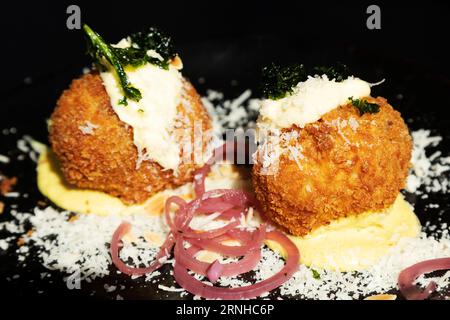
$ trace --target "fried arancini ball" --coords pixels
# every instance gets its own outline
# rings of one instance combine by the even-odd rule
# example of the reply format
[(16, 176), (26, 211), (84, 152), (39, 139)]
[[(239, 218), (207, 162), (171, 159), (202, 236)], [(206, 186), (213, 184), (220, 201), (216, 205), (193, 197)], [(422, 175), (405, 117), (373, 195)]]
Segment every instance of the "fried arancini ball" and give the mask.
[[(62, 94), (51, 117), (49, 138), (52, 148), (58, 159), (65, 178), (69, 183), (81, 188), (99, 190), (120, 198), (123, 202), (130, 204), (142, 202), (152, 195), (164, 189), (178, 186), (193, 180), (193, 173), (200, 165), (195, 165), (193, 161), (182, 161), (178, 169), (178, 174), (174, 175), (172, 170), (164, 170), (158, 163), (150, 161), (143, 161), (138, 169), (136, 165), (138, 152), (133, 140), (133, 129), (118, 118), (110, 103), (110, 99), (103, 85), (101, 77), (98, 73), (89, 73), (73, 81), (69, 89)], [(183, 96), (185, 103), (178, 105), (178, 115), (184, 118), (183, 129), (188, 129), (191, 133), (191, 141), (193, 141), (194, 129), (194, 123), (201, 121), (203, 133), (209, 132), (211, 125), (209, 117), (201, 102), (200, 97), (194, 88), (188, 81), (184, 79)], [(88, 121), (96, 126), (93, 134), (85, 134), (80, 130), (80, 126), (85, 126)], [(209, 141), (206, 137), (203, 142), (203, 151)], [(186, 159), (184, 153), (182, 159)]]
[[(384, 98), (368, 98), (368, 102), (374, 102), (380, 105), (380, 112), (372, 114), (367, 113), (361, 116), (356, 108), (351, 105), (340, 106), (324, 115), (321, 119), (302, 128), (294, 127), (283, 129), (283, 137), (292, 137), (283, 146), (277, 169), (271, 174), (265, 174), (262, 161), (257, 161), (253, 169), (253, 183), (256, 194), (266, 215), (275, 223), (291, 234), (301, 236), (320, 226), (325, 225), (338, 218), (362, 213), (370, 210), (377, 211), (390, 207), (394, 202), (399, 192), (404, 186), (410, 164), (412, 140), (407, 127), (400, 114), (391, 107)], [(262, 153), (261, 145), (257, 152)], [(292, 155), (293, 148), (298, 151)]]

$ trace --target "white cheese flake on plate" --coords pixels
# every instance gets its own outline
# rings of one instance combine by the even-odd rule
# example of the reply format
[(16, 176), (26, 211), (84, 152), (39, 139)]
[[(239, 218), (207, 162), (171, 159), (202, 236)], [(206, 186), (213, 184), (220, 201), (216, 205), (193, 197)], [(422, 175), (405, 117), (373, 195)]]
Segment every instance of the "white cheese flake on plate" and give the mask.
[(161, 285), (158, 285), (158, 288), (164, 291), (171, 292), (182, 292), (186, 291), (182, 288), (170, 287), (163, 285), (159, 284)]
[[(16, 251), (19, 261), (25, 261), (31, 255), (30, 250), (32, 246), (38, 248), (38, 256), (46, 268), (60, 271), (66, 274), (69, 281), (77, 277), (86, 282), (109, 274), (112, 262), (109, 250), (109, 243), (115, 230), (124, 219), (132, 224), (132, 235), (125, 237), (120, 255), (121, 259), (131, 266), (148, 266), (154, 259), (158, 251), (158, 245), (147, 241), (149, 232), (165, 238), (168, 229), (162, 217), (141, 212), (136, 212), (125, 217), (114, 215), (103, 217), (92, 215), (77, 215), (75, 220), (71, 212), (62, 212), (50, 206), (44, 209), (35, 208), (33, 213), (19, 213), (14, 208), (10, 210), (12, 220), (0, 222), (0, 251), (10, 250), (14, 241), (19, 238), (24, 241)], [(298, 270), (290, 280), (280, 287), (281, 298), (293, 296), (311, 299), (360, 299), (368, 295), (381, 294), (397, 288), (397, 278), (400, 271), (406, 267), (423, 260), (450, 256), (450, 238), (447, 224), (432, 225), (427, 222), (419, 238), (405, 240), (366, 271), (351, 273), (315, 269), (300, 265)], [(449, 192), (448, 173), (450, 169), (450, 157), (441, 154), (440, 150), (435, 150), (442, 138), (438, 136), (432, 136), (429, 130), (413, 131), (414, 147), (412, 162), (414, 166), (408, 179), (408, 191), (427, 195), (434, 192)], [(245, 91), (235, 101), (217, 102), (224, 97), (220, 92), (208, 91), (208, 97), (203, 99), (213, 109), (216, 102), (219, 106), (214, 119), (222, 131), (226, 124), (234, 124), (245, 123), (251, 115), (252, 108), (257, 109), (250, 98), (251, 91)], [(261, 281), (276, 273), (283, 265), (283, 261), (279, 255), (267, 248), (263, 248), (261, 260), (255, 269), (252, 280), (236, 277), (219, 279), (218, 283), (223, 286), (238, 287), (248, 285), (253, 281)], [(156, 271), (145, 276), (144, 281), (157, 284), (158, 288), (164, 291), (178, 293), (182, 296), (187, 295), (183, 288), (160, 284), (161, 271)], [(219, 227), (224, 223), (214, 221), (214, 214), (204, 219), (196, 217), (193, 222), (196, 227), (208, 229)], [(38, 152), (39, 146), (28, 137), (19, 140), (17, 146), (23, 153)], [(450, 271), (443, 276), (436, 279), (440, 290), (450, 287)], [(358, 120), (351, 119), (346, 123), (338, 123), (339, 126), (349, 125), (353, 130), (358, 130)], [(240, 219), (245, 228), (249, 228), (257, 226), (249, 217)], [(118, 290), (117, 285), (105, 284), (104, 288), (106, 292), (112, 293)], [(420, 277), (417, 282), (423, 285), (429, 282), (430, 278)], [(291, 153), (301, 160), (301, 150), (295, 150)], [(25, 234), (28, 230), (28, 226), (32, 226), (33, 232)], [(173, 265), (173, 258), (164, 262)], [(197, 274), (196, 278), (210, 284)], [(436, 207), (431, 202), (428, 207)], [(314, 191), (306, 186), (308, 192)], [(117, 299), (123, 299), (117, 293)], [(233, 260), (222, 260), (225, 263)], [(226, 117), (231, 113), (231, 119)]]
[(4, 163), (6, 164), (10, 162), (10, 158), (4, 155), (0, 154), (0, 163)]
[(419, 189), (423, 186), (426, 192), (438, 192), (447, 193), (450, 189), (449, 180), (444, 173), (448, 173), (450, 170), (450, 157), (441, 157), (440, 151), (436, 151), (428, 157), (426, 151), (430, 148), (435, 148), (442, 140), (442, 136), (432, 136), (430, 130), (422, 129), (412, 132), (412, 135), (414, 146), (412, 154), (412, 167), (411, 172), (407, 179), (406, 186), (406, 191), (413, 193), (421, 194), (424, 192)]

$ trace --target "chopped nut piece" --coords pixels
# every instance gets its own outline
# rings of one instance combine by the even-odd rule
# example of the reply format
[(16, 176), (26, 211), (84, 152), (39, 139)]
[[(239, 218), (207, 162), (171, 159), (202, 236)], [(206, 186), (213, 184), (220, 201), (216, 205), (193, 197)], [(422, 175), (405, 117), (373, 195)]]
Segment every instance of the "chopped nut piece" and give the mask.
[(174, 57), (171, 62), (171, 65), (178, 70), (181, 70), (183, 68), (183, 64), (182, 61), (178, 55)]
[(11, 191), (13, 186), (16, 185), (17, 181), (17, 178), (15, 177), (10, 178), (4, 177), (3, 178), (0, 183), (0, 193), (1, 195), (5, 195)]
[(397, 296), (392, 294), (380, 294), (376, 295), (373, 295), (366, 298), (363, 300), (396, 300), (397, 298)]
[(73, 215), (73, 216), (69, 218), (68, 222), (72, 222), (76, 221), (79, 217), (79, 215)]

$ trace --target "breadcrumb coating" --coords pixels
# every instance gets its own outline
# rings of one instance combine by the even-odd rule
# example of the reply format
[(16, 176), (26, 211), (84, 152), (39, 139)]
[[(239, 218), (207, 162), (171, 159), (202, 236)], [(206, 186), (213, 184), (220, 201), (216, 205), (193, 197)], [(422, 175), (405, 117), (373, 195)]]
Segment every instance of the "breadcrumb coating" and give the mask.
[[(52, 148), (58, 159), (65, 178), (69, 183), (81, 188), (99, 190), (120, 198), (124, 202), (130, 204), (143, 202), (149, 197), (162, 190), (178, 186), (193, 180), (193, 172), (203, 164), (194, 162), (189, 150), (181, 150), (182, 161), (175, 176), (173, 170), (165, 170), (157, 162), (145, 161), (137, 168), (138, 151), (133, 141), (133, 129), (120, 120), (111, 106), (109, 97), (103, 85), (101, 77), (98, 73), (92, 72), (84, 75), (80, 78), (72, 81), (69, 89), (62, 94), (52, 115), (49, 130), (49, 138)], [(185, 136), (180, 138), (186, 139), (187, 131), (192, 143), (194, 140), (194, 125), (200, 125), (203, 133), (202, 150), (206, 150), (209, 139), (208, 133), (211, 128), (211, 122), (208, 114), (201, 102), (200, 97), (193, 86), (184, 79), (183, 103), (178, 106), (178, 115), (181, 120), (178, 126), (179, 132), (183, 132)], [(88, 131), (79, 129), (87, 124), (91, 127)]]
[[(283, 135), (292, 138), (282, 144), (277, 170), (271, 175), (264, 174), (263, 162), (257, 161), (253, 169), (253, 185), (258, 199), (267, 216), (276, 224), (293, 235), (302, 236), (314, 229), (341, 217), (359, 214), (368, 211), (377, 211), (390, 207), (394, 202), (399, 192), (404, 186), (410, 164), (412, 145), (412, 140), (407, 127), (400, 114), (391, 107), (383, 97), (374, 98), (368, 97), (369, 102), (374, 102), (380, 105), (380, 112), (372, 114), (367, 113), (361, 116), (356, 108), (351, 105), (340, 106), (324, 115), (321, 119), (302, 128), (294, 126), (283, 130)], [(263, 152), (260, 145), (258, 152)], [(293, 157), (291, 150), (296, 150)]]

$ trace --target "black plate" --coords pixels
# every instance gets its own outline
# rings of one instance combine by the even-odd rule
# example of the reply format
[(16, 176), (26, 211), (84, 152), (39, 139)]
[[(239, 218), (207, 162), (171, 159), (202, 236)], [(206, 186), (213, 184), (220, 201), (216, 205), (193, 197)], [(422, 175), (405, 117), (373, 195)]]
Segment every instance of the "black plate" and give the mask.
[[(386, 97), (393, 106), (400, 111), (412, 130), (423, 128), (431, 129), (433, 134), (444, 136), (439, 148), (445, 156), (450, 153), (450, 129), (446, 111), (450, 106), (450, 77), (425, 59), (410, 60), (379, 46), (375, 49), (370, 45), (336, 41), (324, 43), (318, 39), (309, 39), (308, 44), (294, 43), (288, 34), (266, 34), (262, 35), (230, 36), (215, 40), (204, 40), (187, 41), (179, 47), (185, 66), (184, 74), (189, 77), (200, 92), (204, 93), (209, 88), (224, 92), (227, 98), (234, 98), (249, 87), (256, 93), (260, 67), (272, 61), (284, 63), (298, 61), (308, 64), (331, 64), (339, 60), (350, 66), (356, 75), (373, 83), (386, 78), (385, 83), (373, 89), (373, 94)], [(0, 253), (0, 293), (12, 296), (83, 297), (92, 297), (115, 299), (118, 293), (124, 298), (145, 299), (180, 299), (179, 294), (158, 290), (157, 284), (145, 283), (140, 279), (132, 280), (127, 276), (114, 274), (90, 283), (83, 282), (81, 290), (68, 290), (61, 273), (48, 271), (35, 259), (28, 259), (25, 266), (18, 263), (12, 248), (5, 253)], [(0, 129), (17, 127), (17, 134), (0, 135), (0, 154), (5, 154), (14, 159), (17, 155), (16, 140), (26, 133), (40, 141), (47, 142), (46, 120), (49, 116), (59, 95), (72, 79), (81, 73), (82, 64), (67, 63), (66, 66), (32, 77), (32, 81), (10, 88), (2, 96), (2, 107), (0, 121)], [(16, 190), (22, 194), (27, 193), (29, 198), (9, 199), (0, 198), (6, 205), (6, 212), (0, 216), (0, 222), (10, 218), (9, 204), (18, 203), (18, 211), (30, 211), (40, 201), (48, 202), (36, 188), (35, 165), (30, 159), (5, 164), (0, 163), (0, 171), (9, 176), (17, 176), (19, 181)], [(416, 212), (422, 222), (437, 222), (439, 212), (443, 211), (442, 220), (450, 223), (450, 194), (430, 194), (429, 199), (423, 200), (413, 195), (407, 195), (407, 200), (414, 204)], [(162, 268), (163, 278), (159, 283), (170, 286), (175, 282), (169, 274), (169, 266)], [(125, 289), (107, 293), (103, 284), (124, 285)], [(427, 208), (426, 203), (438, 203), (440, 208)], [(275, 298), (279, 295), (275, 290), (270, 297)], [(197, 82), (201, 76), (205, 79), (205, 83)], [(48, 276), (42, 278), (44, 271)], [(185, 299), (193, 298), (189, 294)]]

